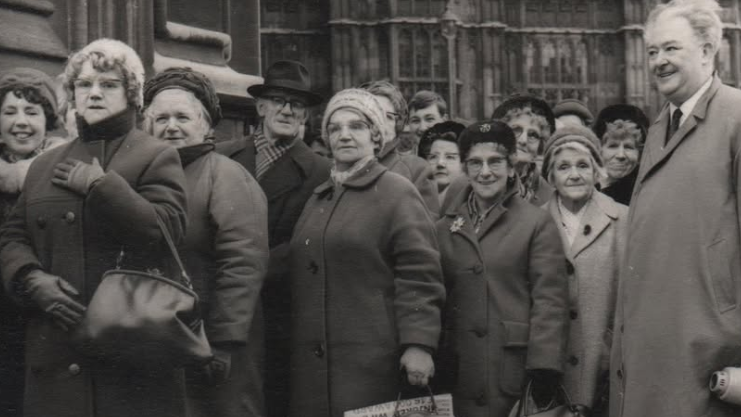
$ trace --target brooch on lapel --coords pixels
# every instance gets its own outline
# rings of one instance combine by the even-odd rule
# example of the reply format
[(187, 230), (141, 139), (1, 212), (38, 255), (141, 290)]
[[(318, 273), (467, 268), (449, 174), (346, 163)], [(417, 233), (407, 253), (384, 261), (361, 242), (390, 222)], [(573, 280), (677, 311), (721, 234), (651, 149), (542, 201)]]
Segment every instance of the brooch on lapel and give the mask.
[(465, 222), (463, 218), (464, 217), (458, 216), (453, 222), (450, 227), (450, 229), (451, 233), (455, 233), (460, 231)]

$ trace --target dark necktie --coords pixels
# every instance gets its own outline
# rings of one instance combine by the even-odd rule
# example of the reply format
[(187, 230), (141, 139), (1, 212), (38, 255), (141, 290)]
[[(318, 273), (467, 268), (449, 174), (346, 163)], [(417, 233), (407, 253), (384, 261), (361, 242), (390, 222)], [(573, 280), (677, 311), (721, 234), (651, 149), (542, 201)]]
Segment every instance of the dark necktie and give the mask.
[(669, 133), (666, 139), (666, 143), (668, 143), (679, 128), (681, 119), (683, 114), (680, 108), (676, 108), (672, 115), (671, 120)]

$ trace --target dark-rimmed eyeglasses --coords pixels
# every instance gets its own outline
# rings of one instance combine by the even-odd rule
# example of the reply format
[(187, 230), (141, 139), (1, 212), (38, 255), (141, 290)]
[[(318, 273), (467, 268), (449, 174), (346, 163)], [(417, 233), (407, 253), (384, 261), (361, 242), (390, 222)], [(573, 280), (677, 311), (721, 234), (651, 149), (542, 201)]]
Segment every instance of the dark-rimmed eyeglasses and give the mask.
[(290, 100), (284, 97), (274, 96), (266, 96), (265, 98), (269, 100), (274, 104), (281, 109), (287, 104), (290, 104), (292, 110), (304, 110), (306, 107), (306, 103), (300, 100), (294, 99)]
[(479, 173), (483, 168), (484, 164), (486, 164), (490, 171), (497, 171), (501, 170), (507, 166), (507, 159), (503, 157), (493, 157), (485, 161), (478, 159), (470, 159), (466, 160), (466, 166), (469, 174), (475, 175)]

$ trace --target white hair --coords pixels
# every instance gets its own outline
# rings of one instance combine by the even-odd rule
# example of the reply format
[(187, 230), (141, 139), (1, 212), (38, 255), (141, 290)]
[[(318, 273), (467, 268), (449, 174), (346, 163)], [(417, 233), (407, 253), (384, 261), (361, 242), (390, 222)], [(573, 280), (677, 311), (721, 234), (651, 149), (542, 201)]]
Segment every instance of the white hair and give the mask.
[(685, 18), (693, 29), (696, 37), (704, 44), (706, 43), (711, 45), (715, 53), (719, 51), (722, 39), (723, 31), (723, 25), (721, 20), (719, 14), (722, 9), (716, 0), (673, 0), (668, 3), (659, 4), (650, 12), (645, 25), (647, 30), (663, 13), (670, 13), (676, 16)]

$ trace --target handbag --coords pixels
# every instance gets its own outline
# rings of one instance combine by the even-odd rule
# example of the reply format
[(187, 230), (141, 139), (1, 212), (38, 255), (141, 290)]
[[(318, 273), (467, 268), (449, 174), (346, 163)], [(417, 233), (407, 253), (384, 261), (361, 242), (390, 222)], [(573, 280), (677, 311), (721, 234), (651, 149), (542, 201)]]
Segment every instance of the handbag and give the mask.
[(572, 403), (563, 385), (559, 384), (557, 393), (550, 403), (545, 409), (533, 410), (530, 407), (535, 405), (532, 399), (532, 381), (529, 381), (526, 386), (520, 399), (517, 401), (509, 414), (509, 417), (525, 417), (529, 416), (540, 417), (589, 417), (590, 413), (588, 407), (581, 405), (577, 405)]
[(180, 270), (181, 280), (168, 279), (156, 270), (146, 272), (119, 268), (124, 254), (123, 248), (115, 269), (106, 271), (89, 304), (86, 313), (76, 331), (77, 348), (85, 355), (135, 368), (151, 368), (160, 369), (202, 365), (210, 361), (213, 356), (205, 331), (198, 305), (198, 299), (168, 230), (158, 216), (157, 223)]

